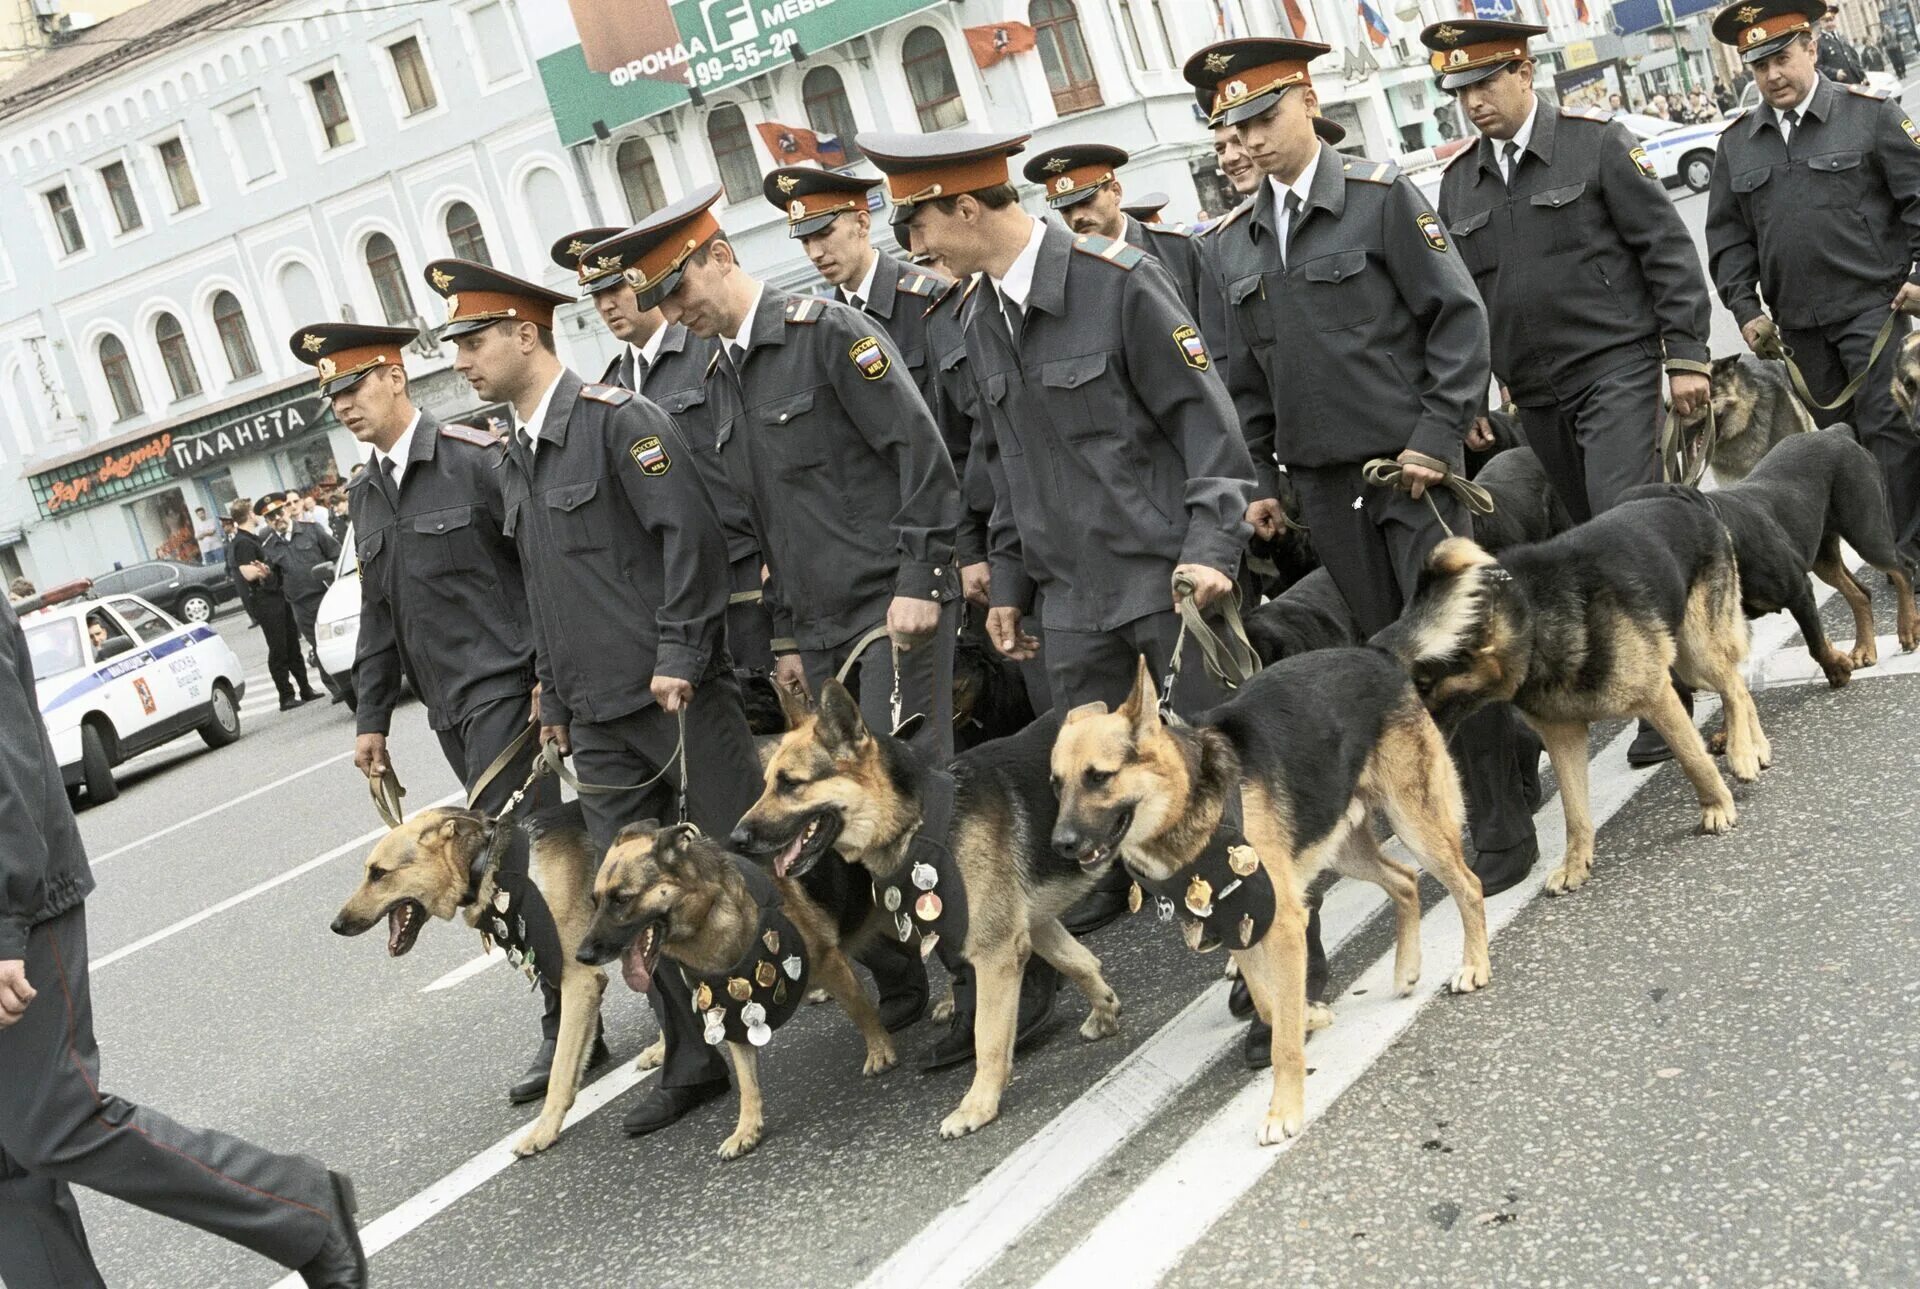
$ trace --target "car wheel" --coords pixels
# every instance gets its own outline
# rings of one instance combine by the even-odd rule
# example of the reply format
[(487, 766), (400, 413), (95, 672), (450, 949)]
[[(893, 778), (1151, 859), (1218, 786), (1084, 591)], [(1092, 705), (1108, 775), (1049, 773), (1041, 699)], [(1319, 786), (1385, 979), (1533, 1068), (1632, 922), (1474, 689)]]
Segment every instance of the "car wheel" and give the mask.
[(1694, 193), (1705, 192), (1710, 186), (1713, 168), (1713, 153), (1701, 151), (1687, 155), (1682, 161), (1680, 172), (1688, 188)]
[(119, 791), (108, 755), (106, 740), (99, 727), (90, 723), (82, 728), (82, 758), (83, 780), (90, 803), (97, 805), (113, 801), (117, 798)]
[(212, 694), (210, 719), (198, 729), (204, 742), (211, 748), (220, 748), (233, 743), (240, 735), (240, 723), (239, 706), (232, 689), (225, 680), (215, 681)]
[(184, 621), (192, 623), (202, 623), (210, 621), (214, 614), (215, 606), (213, 599), (207, 594), (202, 592), (191, 592), (180, 598), (177, 615)]

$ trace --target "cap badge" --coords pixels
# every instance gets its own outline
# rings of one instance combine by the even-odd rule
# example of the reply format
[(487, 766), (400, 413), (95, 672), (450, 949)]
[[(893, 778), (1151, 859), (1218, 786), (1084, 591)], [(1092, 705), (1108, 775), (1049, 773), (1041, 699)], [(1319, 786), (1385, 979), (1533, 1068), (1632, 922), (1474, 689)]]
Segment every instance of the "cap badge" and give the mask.
[(1233, 58), (1232, 53), (1210, 53), (1205, 56), (1203, 63), (1204, 69), (1210, 73), (1223, 73), (1231, 66)]
[(1233, 103), (1245, 98), (1248, 92), (1248, 85), (1242, 80), (1235, 79), (1226, 83), (1222, 91), (1222, 98), (1229, 103)]
[(331, 379), (337, 373), (337, 365), (334, 359), (330, 356), (320, 358), (317, 364), (318, 373), (323, 380)]
[(617, 255), (603, 255), (596, 258), (594, 268), (596, 273), (605, 273), (621, 268), (621, 258)]
[(301, 340), (302, 348), (309, 353), (317, 353), (325, 344), (323, 337), (310, 333), (304, 333)]
[(577, 257), (581, 256), (590, 248), (590, 244), (576, 238), (569, 241), (565, 253)]
[(1043, 168), (1047, 173), (1058, 174), (1065, 170), (1071, 163), (1069, 158), (1062, 156), (1058, 156), (1048, 160)]
[(441, 269), (436, 268), (431, 272), (432, 282), (436, 290), (444, 292), (454, 281), (453, 275)]
[(1449, 53), (1446, 61), (1449, 66), (1459, 65), (1469, 62), (1470, 56), (1466, 50), (1456, 48)]
[(1064, 194), (1069, 192), (1073, 189), (1074, 183), (1071, 176), (1062, 175), (1053, 182), (1056, 193)]
[(459, 305), (459, 294), (447, 295), (447, 318), (448, 322), (454, 321), (458, 315)]
[(807, 208), (803, 200), (797, 198), (788, 204), (787, 212), (790, 222), (797, 222), (805, 218), (807, 214)]
[(1463, 34), (1460, 29), (1444, 24), (1433, 31), (1432, 36), (1435, 41), (1444, 45), (1453, 45)]
[(1764, 28), (1756, 25), (1748, 28), (1742, 35), (1742, 44), (1750, 46), (1766, 38), (1767, 34)]
[(1762, 5), (1747, 5), (1736, 11), (1736, 19), (1743, 23), (1751, 23), (1765, 11)]
[(777, 178), (776, 182), (777, 186), (782, 193), (791, 194), (799, 184), (798, 176), (782, 175)]

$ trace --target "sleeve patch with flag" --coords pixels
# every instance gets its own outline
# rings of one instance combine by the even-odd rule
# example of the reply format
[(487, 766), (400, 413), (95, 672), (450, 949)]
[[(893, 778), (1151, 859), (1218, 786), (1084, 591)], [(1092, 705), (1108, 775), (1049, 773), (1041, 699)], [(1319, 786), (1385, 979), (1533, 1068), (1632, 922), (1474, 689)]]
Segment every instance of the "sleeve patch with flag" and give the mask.
[(1191, 367), (1203, 371), (1208, 370), (1211, 364), (1202, 339), (1193, 326), (1183, 324), (1173, 330), (1171, 334), (1184, 362)]
[(875, 336), (866, 336), (855, 342), (849, 349), (849, 356), (864, 379), (871, 381), (878, 380), (885, 376), (890, 368), (890, 361)]
[(665, 474), (670, 470), (671, 461), (658, 436), (647, 436), (635, 441), (629, 448), (629, 454), (644, 475), (657, 477)]
[(1416, 224), (1431, 249), (1436, 252), (1445, 252), (1449, 246), (1438, 219), (1432, 212), (1425, 212), (1417, 217)]
[(1911, 118), (1902, 118), (1901, 127), (1916, 146), (1920, 146), (1920, 130), (1916, 130), (1916, 126)]
[(1652, 179), (1657, 177), (1656, 169), (1643, 147), (1636, 146), (1631, 149), (1629, 155), (1638, 169), (1646, 177)]

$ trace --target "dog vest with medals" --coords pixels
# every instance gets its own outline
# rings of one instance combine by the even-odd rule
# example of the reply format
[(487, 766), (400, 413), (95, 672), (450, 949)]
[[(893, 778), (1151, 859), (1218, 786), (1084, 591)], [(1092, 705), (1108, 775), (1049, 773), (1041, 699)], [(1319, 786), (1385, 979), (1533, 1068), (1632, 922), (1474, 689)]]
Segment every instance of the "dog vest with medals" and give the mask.
[(1193, 862), (1160, 883), (1127, 869), (1136, 884), (1128, 897), (1131, 911), (1139, 911), (1142, 888), (1153, 894), (1160, 921), (1171, 921), (1178, 913), (1190, 948), (1208, 953), (1224, 944), (1231, 949), (1244, 949), (1264, 937), (1277, 911), (1272, 879), (1242, 831), (1239, 795), (1236, 789), (1211, 840)]
[(737, 858), (735, 864), (759, 912), (754, 935), (744, 956), (725, 972), (706, 974), (680, 968), (693, 994), (693, 1009), (702, 1016), (706, 1042), (716, 1045), (726, 1040), (764, 1047), (776, 1029), (794, 1014), (805, 994), (810, 967), (804, 939), (785, 913), (778, 889), (763, 869)]
[(899, 940), (906, 943), (918, 932), (923, 959), (943, 945), (942, 960), (952, 966), (966, 942), (968, 917), (963, 879), (947, 844), (956, 790), (955, 778), (945, 770), (929, 770), (921, 786), (921, 820), (899, 869), (886, 879), (874, 878), (874, 900), (890, 917)]
[[(505, 950), (510, 965), (525, 974), (530, 982), (541, 982), (558, 989), (564, 964), (556, 923), (529, 870), (531, 840), (525, 828), (507, 822), (500, 825), (484, 862), (491, 865), (491, 889), (476, 926), (490, 950), (495, 943)], [(475, 899), (484, 888), (483, 883), (475, 883)]]

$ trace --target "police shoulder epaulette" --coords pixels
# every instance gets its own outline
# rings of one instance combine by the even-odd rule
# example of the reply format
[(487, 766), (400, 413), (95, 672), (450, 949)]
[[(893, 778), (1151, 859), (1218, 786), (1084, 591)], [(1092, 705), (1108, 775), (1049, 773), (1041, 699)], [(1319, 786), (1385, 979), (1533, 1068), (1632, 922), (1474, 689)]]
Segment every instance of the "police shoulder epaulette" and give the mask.
[(1577, 107), (1561, 107), (1562, 117), (1605, 123), (1613, 120), (1614, 114), (1611, 110), (1582, 106)]
[(1211, 223), (1203, 231), (1202, 236), (1213, 236), (1226, 227), (1241, 217), (1255, 205), (1255, 201), (1249, 200), (1243, 202), (1227, 213)]
[(1347, 179), (1383, 185), (1391, 185), (1400, 173), (1396, 165), (1390, 162), (1375, 162), (1363, 159), (1343, 163), (1343, 171)]
[(934, 279), (934, 290), (931, 299), (922, 315), (923, 318), (928, 317), (952, 296), (957, 288), (962, 287), (962, 279), (946, 280)]
[(790, 300), (785, 309), (784, 315), (787, 322), (793, 324), (815, 324), (825, 312), (822, 298), (815, 296), (802, 296)]
[(1466, 158), (1476, 155), (1479, 149), (1479, 145), (1475, 143), (1461, 149), (1446, 160), (1443, 164), (1443, 173), (1462, 161)]
[(442, 437), (481, 447), (492, 447), (503, 441), (503, 436), (488, 430), (469, 425), (453, 423), (441, 425), (439, 433)]
[(1878, 101), (1885, 101), (1888, 95), (1884, 92), (1862, 85), (1855, 85), (1849, 84), (1844, 87), (1852, 94)]
[(944, 284), (941, 279), (915, 272), (904, 276), (898, 282), (898, 290), (920, 297), (931, 297), (937, 295)]
[(965, 289), (960, 292), (954, 306), (956, 316), (983, 280), (985, 276), (983, 272), (977, 271), (966, 280)]
[(600, 402), (616, 406), (625, 404), (633, 397), (631, 392), (619, 386), (598, 383), (583, 385), (581, 392), (581, 396)]
[(1140, 263), (1145, 253), (1128, 243), (1092, 234), (1075, 235), (1073, 249), (1079, 252), (1107, 262), (1129, 271)]
[(1149, 233), (1167, 236), (1175, 236), (1189, 238), (1194, 235), (1191, 227), (1182, 223), (1169, 223), (1163, 222), (1142, 225)]

